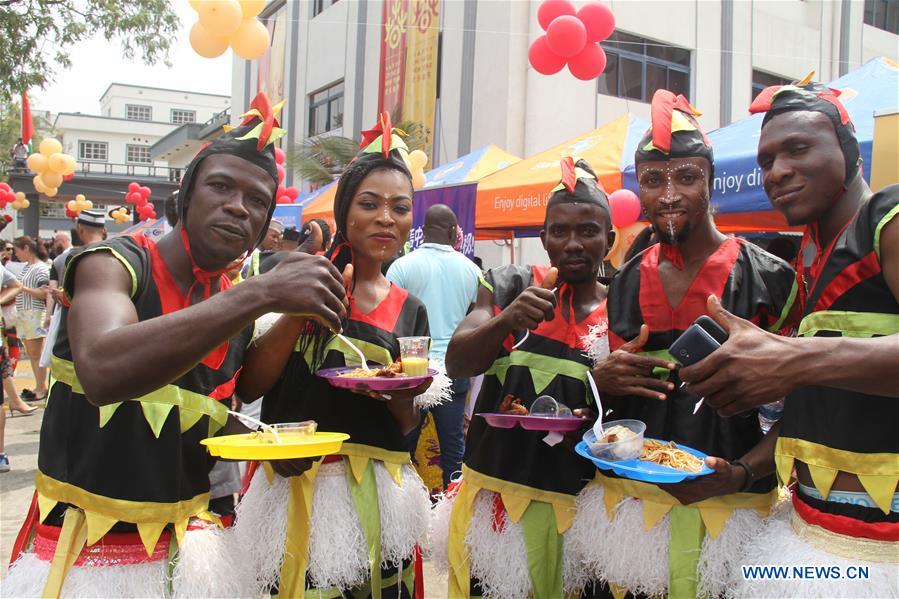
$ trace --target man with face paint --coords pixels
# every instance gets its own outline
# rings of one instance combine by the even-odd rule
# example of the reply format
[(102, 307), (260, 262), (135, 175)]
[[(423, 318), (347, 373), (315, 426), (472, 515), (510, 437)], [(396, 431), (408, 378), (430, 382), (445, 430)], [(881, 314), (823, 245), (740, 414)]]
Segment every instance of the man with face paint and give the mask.
[[(592, 372), (606, 406), (614, 409), (608, 420), (631, 418), (646, 422), (646, 437), (681, 443), (712, 456), (706, 463), (715, 473), (675, 485), (658, 485), (616, 478), (598, 470), (595, 483), (583, 492), (590, 499), (585, 510), (602, 531), (593, 531), (604, 543), (590, 545), (586, 563), (604, 574), (613, 591), (682, 597), (721, 596), (739, 577), (739, 555), (734, 548), (758, 533), (776, 494), (770, 452), (777, 434), (764, 437), (756, 410), (740, 418), (722, 418), (706, 407), (695, 408), (700, 397), (681, 387), (669, 347), (706, 309), (707, 296), (714, 295), (732, 310), (772, 331), (786, 329), (795, 291), (795, 273), (785, 262), (738, 238), (724, 236), (715, 227), (709, 207), (714, 161), (711, 147), (695, 119), (698, 114), (684, 97), (661, 89), (653, 95), (651, 128), (639, 143), (635, 158), (642, 207), (659, 241), (625, 264), (610, 284), (608, 302), (610, 355)], [(637, 498), (618, 509), (613, 509), (624, 497)]]
[[(605, 288), (596, 281), (604, 257), (614, 241), (608, 200), (587, 162), (562, 159), (562, 180), (550, 196), (541, 237), (552, 267), (508, 265), (487, 272), (473, 311), (461, 322), (449, 344), (446, 357), (448, 375), (456, 379), (484, 374), (474, 413), (501, 413), (513, 397), (528, 410), (539, 396), (548, 395), (580, 417), (593, 420), (593, 397), (587, 392), (586, 377), (592, 365), (585, 339), (591, 327), (605, 324)], [(494, 428), (475, 415), (470, 424), (460, 482), (447, 494), (453, 498), (440, 504), (435, 511), (434, 553), (447, 556), (449, 568), (449, 596), (534, 597), (590, 596), (593, 590), (589, 575), (581, 568), (576, 539), (591, 537), (588, 525), (575, 525), (578, 494), (593, 474), (593, 466), (573, 453), (568, 445), (544, 432)]]
[(155, 243), (145, 237), (121, 237), (96, 243), (70, 256), (63, 281), (65, 307), (51, 365), (52, 386), (41, 430), (35, 500), (13, 550), (12, 567), (2, 586), (7, 596), (249, 596), (254, 576), (242, 551), (220, 527), (201, 524), (219, 520), (208, 513), (210, 457), (199, 441), (233, 425), (227, 412), (256, 316), (272, 311), (304, 315), (337, 330), (345, 310), (343, 285), (335, 268), (325, 259), (297, 253), (284, 260), (274, 271), (232, 288), (223, 272), (260, 243), (275, 207), (277, 177), (273, 144), (283, 133), (267, 98), (259, 93), (242, 123), (201, 150), (188, 167), (179, 194), (180, 217), (172, 232)]
[(775, 454), (778, 477), (787, 485), (794, 473), (798, 481), (792, 497), (793, 508), (768, 524), (765, 535), (750, 544), (744, 564), (781, 563), (799, 566), (817, 564), (867, 568), (864, 580), (816, 581), (782, 580), (746, 581), (736, 591), (743, 596), (899, 596), (899, 488), (899, 438), (896, 427), (899, 411), (899, 186), (892, 184), (874, 195), (862, 177), (859, 148), (854, 129), (837, 91), (807, 80), (766, 89), (753, 101), (750, 112), (765, 113), (757, 152), (765, 189), (773, 205), (793, 225), (806, 225), (803, 247), (814, 244), (814, 258), (799, 267), (802, 314), (798, 338), (783, 339), (768, 334), (709, 300), (709, 313), (729, 332), (729, 341), (704, 360), (682, 372), (691, 389), (706, 396), (706, 405), (724, 415), (738, 414), (775, 398), (787, 397)]

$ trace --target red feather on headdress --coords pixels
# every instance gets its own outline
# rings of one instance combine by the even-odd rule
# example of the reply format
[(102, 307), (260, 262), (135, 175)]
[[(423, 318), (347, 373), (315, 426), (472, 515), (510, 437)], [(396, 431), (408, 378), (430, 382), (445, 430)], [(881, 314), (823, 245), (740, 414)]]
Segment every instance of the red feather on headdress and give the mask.
[(267, 144), (272, 131), (273, 127), (280, 127), (279, 121), (275, 118), (270, 101), (264, 92), (259, 92), (254, 98), (250, 104), (250, 110), (254, 109), (258, 111), (262, 118), (254, 114), (248, 114), (240, 124), (242, 125), (248, 125), (252, 123), (254, 119), (260, 118), (262, 122), (262, 126), (257, 143), (257, 150), (261, 152)]
[(392, 126), (390, 115), (387, 111), (383, 111), (380, 115), (377, 123), (371, 129), (362, 131), (362, 140), (360, 144), (360, 148), (365, 148), (380, 136), (382, 136), (382, 151), (384, 158), (388, 157), (390, 151)]
[(749, 108), (750, 113), (754, 114), (762, 112), (766, 112), (771, 109), (771, 107), (774, 95), (783, 87), (782, 85), (768, 86), (760, 92), (758, 96), (754, 99)]
[(570, 193), (574, 193), (577, 181), (575, 170), (575, 164), (571, 156), (563, 158), (560, 162), (561, 170), (561, 182), (568, 191)]
[(682, 94), (675, 95), (668, 90), (661, 89), (656, 91), (652, 99), (651, 110), (652, 143), (654, 147), (666, 153), (670, 153), (672, 133), (672, 120), (674, 110), (679, 110), (691, 118), (697, 113)]

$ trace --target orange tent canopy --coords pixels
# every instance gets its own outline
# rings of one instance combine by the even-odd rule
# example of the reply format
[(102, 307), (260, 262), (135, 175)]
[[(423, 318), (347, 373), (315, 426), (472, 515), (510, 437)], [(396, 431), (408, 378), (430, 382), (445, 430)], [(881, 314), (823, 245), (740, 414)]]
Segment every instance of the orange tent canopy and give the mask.
[(479, 232), (485, 233), (489, 230), (534, 229), (542, 226), (548, 201), (552, 190), (560, 180), (560, 160), (567, 156), (584, 159), (592, 166), (605, 190), (610, 193), (622, 187), (622, 173), (626, 164), (632, 160), (639, 139), (648, 127), (648, 122), (628, 113), (596, 129), (523, 160), (484, 178), (478, 184), (476, 216), (476, 226)]

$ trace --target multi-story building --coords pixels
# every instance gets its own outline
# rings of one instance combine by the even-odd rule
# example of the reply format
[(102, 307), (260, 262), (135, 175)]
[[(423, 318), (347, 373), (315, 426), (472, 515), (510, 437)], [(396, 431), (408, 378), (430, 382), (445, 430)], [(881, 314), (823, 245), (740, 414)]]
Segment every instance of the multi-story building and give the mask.
[(178, 185), (186, 162), (170, 161), (166, 156), (154, 156), (152, 148), (156, 143), (184, 127), (203, 128), (229, 114), (230, 96), (116, 83), (112, 83), (101, 97), (99, 114), (60, 112), (53, 121), (53, 128), (65, 151), (75, 157), (77, 166), (74, 178), (60, 187), (56, 197), (50, 198), (37, 194), (31, 185), (32, 173), (13, 173), (14, 189), (29, 191), (32, 206), (20, 216), (19, 228), (29, 234), (49, 235), (54, 230), (71, 228), (71, 222), (65, 218), (65, 203), (81, 192), (97, 206), (111, 208), (123, 203), (128, 183), (135, 181), (152, 188), (151, 200), (159, 206), (156, 213), (161, 214), (161, 204)]
[[(391, 17), (386, 9), (419, 10), (418, 3), (439, 9), (439, 51), (435, 121), (425, 124), (433, 129), (435, 166), (491, 143), (520, 156), (530, 156), (630, 112), (648, 119), (650, 97), (660, 86), (684, 93), (703, 113), (701, 123), (709, 131), (743, 117), (752, 98), (764, 86), (800, 78), (815, 68), (818, 80), (829, 81), (881, 55), (896, 60), (899, 46), (899, 3), (892, 0), (606, 0), (616, 17), (616, 32), (602, 44), (609, 60), (604, 72), (593, 82), (578, 81), (565, 70), (553, 76), (540, 75), (528, 65), (528, 46), (543, 32), (537, 21), (538, 0), (317, 0), (298, 2), (272, 1), (261, 16), (272, 32), (272, 48), (262, 60), (250, 62), (234, 58), (231, 104), (244, 107), (259, 88), (288, 101), (283, 120), (288, 131), (287, 145), (296, 144), (311, 136), (334, 133), (353, 137), (373, 123), (378, 108), (382, 34)], [(546, 259), (535, 240), (524, 240), (514, 254), (525, 262)], [(502, 248), (491, 242), (482, 242), (477, 251), (488, 265), (500, 261)]]

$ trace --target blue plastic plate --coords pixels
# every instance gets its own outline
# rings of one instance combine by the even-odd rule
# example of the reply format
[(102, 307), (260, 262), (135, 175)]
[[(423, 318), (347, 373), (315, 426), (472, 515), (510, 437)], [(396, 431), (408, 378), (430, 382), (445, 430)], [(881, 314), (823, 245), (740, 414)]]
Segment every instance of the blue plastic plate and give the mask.
[[(609, 470), (622, 477), (634, 480), (651, 483), (675, 483), (696, 478), (715, 472), (704, 464), (703, 469), (696, 473), (692, 473), (667, 467), (651, 462), (646, 462), (639, 459), (620, 461), (611, 461), (597, 458), (592, 455), (586, 442), (582, 441), (577, 444), (575, 451), (592, 462), (601, 470)], [(677, 447), (703, 460), (708, 456), (697, 450), (678, 444)]]

